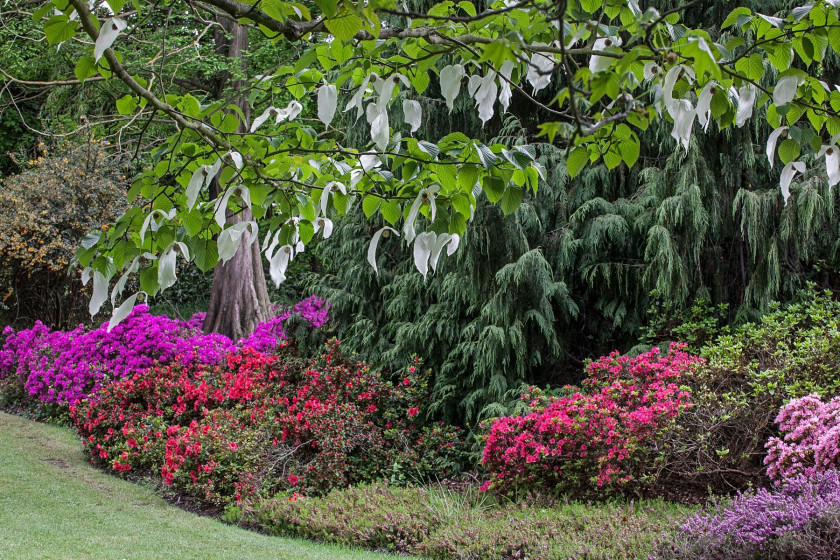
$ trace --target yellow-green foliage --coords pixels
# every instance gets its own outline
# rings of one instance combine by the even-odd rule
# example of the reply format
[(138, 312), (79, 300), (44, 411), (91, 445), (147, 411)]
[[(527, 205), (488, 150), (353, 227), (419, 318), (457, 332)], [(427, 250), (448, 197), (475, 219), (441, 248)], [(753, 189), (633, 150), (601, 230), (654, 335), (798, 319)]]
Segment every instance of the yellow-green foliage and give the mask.
[(83, 237), (92, 230), (105, 227), (126, 208), (124, 169), (103, 144), (91, 143), (69, 149), (58, 155), (49, 155), (44, 148), (41, 157), (31, 162), (28, 171), (7, 178), (0, 183), (0, 296), (13, 313), (12, 318), (25, 318), (35, 311), (38, 318), (59, 325), (71, 320), (74, 308), (82, 303), (78, 296), (81, 291), (77, 270), (70, 269), (73, 256)]

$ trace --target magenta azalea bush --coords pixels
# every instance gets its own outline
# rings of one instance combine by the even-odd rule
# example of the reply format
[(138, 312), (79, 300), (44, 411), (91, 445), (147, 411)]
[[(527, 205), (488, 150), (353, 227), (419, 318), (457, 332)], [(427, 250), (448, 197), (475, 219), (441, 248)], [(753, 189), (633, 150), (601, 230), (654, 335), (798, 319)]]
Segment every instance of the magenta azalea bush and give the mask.
[(522, 416), (502, 417), (494, 421), (487, 436), (482, 462), (491, 476), (482, 488), (505, 492), (515, 488), (573, 491), (596, 488), (615, 489), (643, 479), (650, 465), (649, 443), (690, 405), (689, 394), (678, 385), (681, 377), (701, 360), (683, 351), (685, 345), (674, 344), (664, 356), (656, 349), (633, 358), (615, 352), (587, 366), (588, 377), (583, 383), (583, 389), (559, 398), (547, 398), (536, 390), (522, 398), (531, 400), (529, 412)]
[(826, 470), (840, 468), (840, 396), (825, 402), (816, 393), (791, 401), (781, 408), (776, 420), (784, 437), (771, 437), (766, 446), (768, 453), (765, 459), (768, 476), (772, 479), (778, 481), (801, 475), (811, 477)]
[(325, 300), (313, 296), (282, 312), (259, 326), (251, 336), (235, 343), (223, 335), (201, 333), (202, 314), (196, 314), (188, 322), (150, 314), (147, 305), (137, 306), (127, 318), (109, 332), (106, 324), (90, 330), (80, 326), (70, 331), (52, 331), (38, 321), (31, 329), (15, 331), (8, 326), (4, 331), (5, 341), (0, 352), (0, 391), (6, 401), (18, 402), (27, 397), (47, 404), (72, 405), (100, 388), (105, 381), (119, 379), (150, 368), (157, 363), (203, 364), (210, 365), (219, 364), (224, 356), (238, 348), (250, 347), (259, 351), (268, 350), (286, 338), (282, 324), (293, 314), (299, 315), (313, 327), (321, 327), (328, 319), (329, 307)]
[(709, 512), (699, 513), (685, 521), (669, 543), (661, 547), (651, 560), (730, 560), (785, 559), (831, 560), (840, 558), (840, 472), (828, 471), (814, 475), (810, 480), (801, 474), (770, 490), (762, 489), (754, 493), (739, 494), (726, 505), (721, 505)]

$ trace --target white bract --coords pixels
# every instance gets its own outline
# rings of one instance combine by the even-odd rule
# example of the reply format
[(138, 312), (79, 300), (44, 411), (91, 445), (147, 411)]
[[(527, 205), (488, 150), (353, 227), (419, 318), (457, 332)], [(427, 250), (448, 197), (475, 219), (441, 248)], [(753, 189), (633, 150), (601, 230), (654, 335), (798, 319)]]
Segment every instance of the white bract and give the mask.
[(317, 99), (318, 105), (318, 118), (328, 127), (335, 115), (337, 104), (337, 90), (336, 85), (328, 84), (320, 87), (318, 91)]
[(411, 126), (410, 131), (412, 134), (418, 130), (422, 122), (422, 109), (419, 101), (407, 99), (403, 101), (403, 110), (405, 122)]
[(460, 90), (462, 78), (466, 75), (463, 65), (458, 64), (447, 66), (441, 69), (439, 73), (441, 92), (451, 113), (454, 101)]
[(783, 126), (774, 130), (770, 135), (767, 142), (766, 149), (766, 154), (772, 170), (774, 163), (774, 158), (776, 146), (779, 137), (788, 130), (788, 126)]
[(105, 50), (111, 47), (118, 36), (128, 25), (125, 21), (118, 18), (111, 18), (104, 21), (100, 29), (99, 34), (94, 47), (94, 59), (96, 63), (103, 55)]
[(388, 226), (385, 226), (374, 233), (372, 237), (368, 248), (367, 257), (368, 262), (373, 268), (376, 274), (378, 275), (378, 268), (376, 262), (376, 250), (380, 239), (383, 235), (384, 232), (392, 232), (399, 237), (397, 230)]
[(783, 197), (786, 204), (790, 196), (789, 188), (793, 178), (798, 173), (805, 173), (806, 169), (805, 163), (801, 162), (790, 162), (782, 169), (780, 180), (780, 186)]
[[(551, 80), (551, 75), (556, 65), (554, 58), (548, 55), (542, 53), (534, 52), (530, 58), (526, 75), (526, 80), (530, 83), (533, 88), (535, 93), (548, 86)], [(543, 44), (537, 44), (534, 46), (546, 46)]]

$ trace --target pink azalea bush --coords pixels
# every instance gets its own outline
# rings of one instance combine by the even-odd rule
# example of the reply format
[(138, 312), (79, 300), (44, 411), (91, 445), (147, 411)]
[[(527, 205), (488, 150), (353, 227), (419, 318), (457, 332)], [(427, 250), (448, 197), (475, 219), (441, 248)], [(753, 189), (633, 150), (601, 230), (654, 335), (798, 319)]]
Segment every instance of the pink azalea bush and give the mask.
[(529, 412), (522, 416), (502, 417), (492, 422), (481, 461), (491, 476), (482, 488), (505, 492), (514, 488), (533, 488), (572, 491), (594, 488), (617, 489), (642, 480), (648, 469), (649, 443), (682, 412), (691, 406), (688, 392), (679, 386), (680, 379), (699, 363), (700, 359), (685, 352), (683, 344), (673, 344), (664, 356), (656, 349), (633, 358), (614, 352), (587, 366), (588, 377), (579, 391), (569, 387), (567, 396), (548, 398), (537, 389), (522, 397), (531, 401)]
[(800, 475), (811, 477), (828, 470), (840, 468), (840, 396), (824, 402), (818, 394), (814, 393), (794, 400), (782, 407), (776, 419), (783, 436), (770, 438), (766, 446), (768, 453), (765, 459), (768, 475), (772, 480), (781, 481)]
[(251, 347), (259, 351), (268, 350), (287, 338), (282, 325), (294, 313), (317, 329), (328, 320), (329, 307), (325, 300), (313, 296), (282, 312), (259, 326), (251, 336), (236, 343), (223, 335), (200, 332), (204, 314), (197, 314), (186, 321), (150, 314), (147, 305), (137, 306), (127, 318), (109, 332), (106, 324), (90, 330), (80, 326), (70, 331), (53, 331), (38, 321), (31, 329), (16, 331), (8, 327), (3, 331), (5, 341), (0, 352), (0, 393), (5, 401), (18, 402), (26, 398), (49, 404), (66, 405), (73, 404), (95, 392), (107, 381), (119, 379), (150, 368), (157, 363), (163, 364), (176, 362), (186, 366), (196, 363), (210, 365), (219, 364), (225, 356), (237, 348)]

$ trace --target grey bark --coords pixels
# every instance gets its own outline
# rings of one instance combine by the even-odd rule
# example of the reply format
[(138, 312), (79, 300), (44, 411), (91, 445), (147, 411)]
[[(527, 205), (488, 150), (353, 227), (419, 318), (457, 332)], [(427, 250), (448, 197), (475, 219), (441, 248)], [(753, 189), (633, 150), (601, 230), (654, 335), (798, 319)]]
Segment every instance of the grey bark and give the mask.
[[(234, 257), (227, 262), (217, 264), (214, 270), (209, 307), (203, 325), (203, 331), (223, 334), (235, 341), (252, 333), (259, 323), (268, 319), (271, 310), (258, 239), (250, 243), (250, 232), (246, 231), (243, 235), (241, 244)], [(244, 55), (248, 48), (248, 30), (230, 19), (220, 17), (217, 21), (222, 28), (215, 31), (216, 51), (240, 62), (244, 70), (246, 65)], [(226, 72), (217, 79), (216, 93), (219, 98), (230, 88), (234, 91), (241, 91), (247, 86), (243, 80), (231, 79), (230, 73)], [(237, 213), (228, 211), (227, 224), (253, 220), (253, 216), (247, 208)], [(245, 116), (245, 122), (240, 122), (240, 131), (247, 131), (250, 119), (250, 107), (244, 95), (236, 101)], [(218, 182), (214, 180), (210, 196), (216, 198), (219, 194)]]

